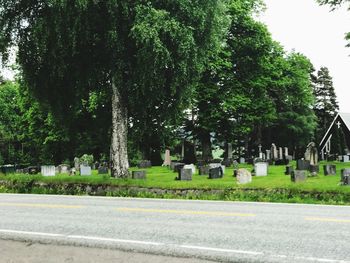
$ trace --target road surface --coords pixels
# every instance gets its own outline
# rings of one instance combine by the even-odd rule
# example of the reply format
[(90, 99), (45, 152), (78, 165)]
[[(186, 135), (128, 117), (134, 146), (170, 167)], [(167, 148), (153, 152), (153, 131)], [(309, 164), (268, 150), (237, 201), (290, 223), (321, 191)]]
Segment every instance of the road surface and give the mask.
[[(45, 244), (98, 249), (109, 249), (108, 251), (122, 251), (126, 253), (145, 253), (154, 255), (187, 258), (188, 262), (204, 260), (226, 262), (311, 262), (350, 263), (350, 207), (310, 205), (258, 203), (165, 200), (64, 196), (30, 195), (19, 195), (1, 194), (0, 199), (0, 239)], [(4, 254), (6, 246), (0, 245), (0, 254)], [(148, 262), (156, 262), (152, 259)]]

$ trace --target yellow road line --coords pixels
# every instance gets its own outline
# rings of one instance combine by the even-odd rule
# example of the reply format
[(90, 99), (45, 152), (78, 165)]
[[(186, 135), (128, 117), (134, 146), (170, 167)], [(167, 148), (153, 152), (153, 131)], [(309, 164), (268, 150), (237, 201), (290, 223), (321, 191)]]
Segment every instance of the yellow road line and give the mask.
[(310, 221), (314, 221), (327, 222), (331, 222), (346, 223), (350, 223), (350, 220), (343, 219), (329, 218), (324, 218), (310, 217), (306, 217), (305, 220)]
[(23, 207), (40, 208), (59, 208), (76, 209), (83, 208), (84, 206), (71, 205), (53, 204), (40, 204), (22, 203), (0, 203), (0, 208), (1, 206), (10, 207)]
[(134, 212), (155, 213), (173, 214), (192, 215), (200, 215), (217, 216), (238, 217), (252, 217), (256, 216), (255, 214), (237, 213), (220, 212), (202, 211), (182, 210), (172, 210), (154, 209), (134, 208), (118, 208), (117, 211), (126, 212)]

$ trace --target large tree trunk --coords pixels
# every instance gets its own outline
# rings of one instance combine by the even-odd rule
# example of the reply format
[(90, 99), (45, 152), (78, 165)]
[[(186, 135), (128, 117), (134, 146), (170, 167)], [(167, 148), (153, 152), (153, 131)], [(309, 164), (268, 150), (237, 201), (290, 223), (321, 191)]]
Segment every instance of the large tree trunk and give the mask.
[(128, 177), (128, 170), (129, 166), (127, 148), (127, 134), (128, 130), (127, 109), (123, 103), (120, 93), (117, 85), (114, 78), (112, 81), (112, 128), (111, 151), (112, 170), (111, 172), (112, 176), (118, 178), (124, 178)]

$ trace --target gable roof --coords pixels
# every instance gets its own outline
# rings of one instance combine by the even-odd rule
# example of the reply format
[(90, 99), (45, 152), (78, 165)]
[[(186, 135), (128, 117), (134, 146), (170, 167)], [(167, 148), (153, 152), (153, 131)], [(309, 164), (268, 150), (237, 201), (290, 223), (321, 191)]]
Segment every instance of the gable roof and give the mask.
[(338, 121), (342, 123), (345, 128), (346, 128), (348, 133), (350, 133), (350, 113), (338, 113), (334, 119), (332, 123), (321, 141), (320, 145), (319, 145), (322, 150), (324, 146), (331, 135), (332, 134), (330, 134), (333, 127), (337, 122)]

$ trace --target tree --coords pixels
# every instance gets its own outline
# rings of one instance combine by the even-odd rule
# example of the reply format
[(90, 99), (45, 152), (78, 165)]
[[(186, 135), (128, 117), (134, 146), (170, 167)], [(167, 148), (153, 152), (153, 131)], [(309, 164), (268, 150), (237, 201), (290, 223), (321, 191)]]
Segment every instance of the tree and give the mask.
[(112, 175), (118, 177), (126, 177), (128, 173), (127, 135), (129, 123), (140, 109), (139, 103), (155, 106), (159, 103), (163, 103), (162, 108), (165, 112), (176, 110), (178, 105), (182, 102), (187, 90), (200, 71), (207, 52), (216, 41), (217, 29), (221, 27), (224, 7), (221, 0), (195, 1), (185, 0), (169, 1), (117, 1), (113, 0), (101, 1), (90, 0), (84, 1), (65, 0), (48, 2), (43, 0), (29, 1), (0, 0), (0, 50), (5, 58), (11, 45), (19, 45), (18, 60), (23, 72), (24, 79), (31, 91), (40, 102), (47, 105), (56, 117), (73, 116), (79, 107), (78, 103), (83, 99), (88, 100), (91, 92), (102, 91), (108, 94), (111, 101), (112, 122), (111, 143)]

